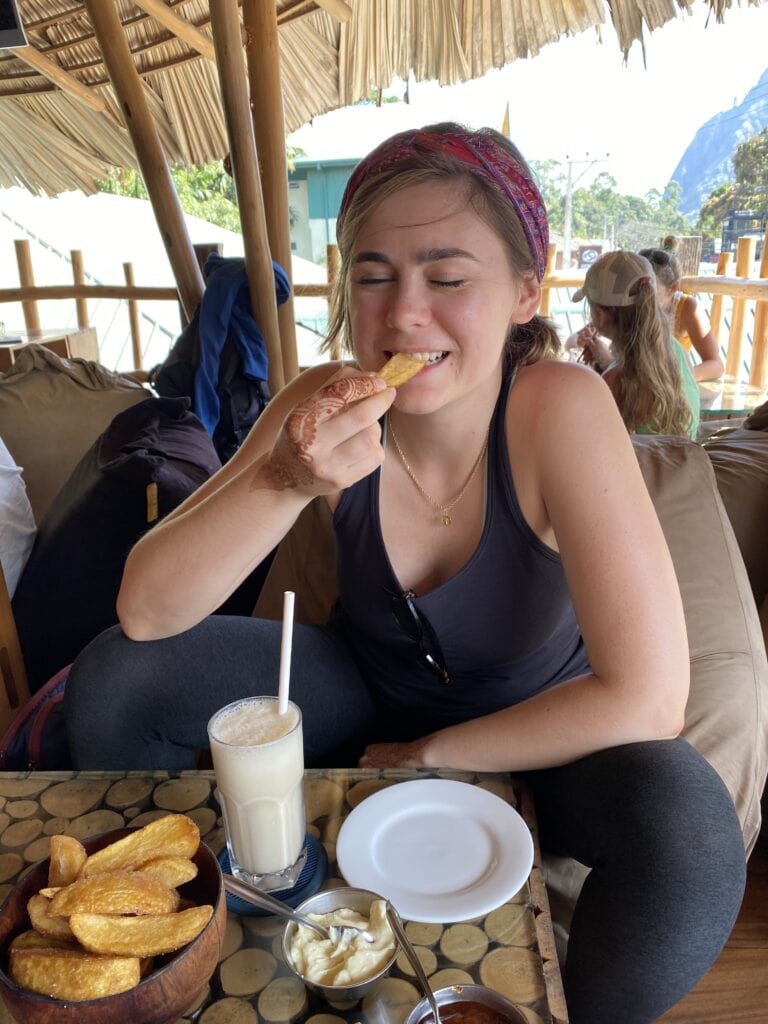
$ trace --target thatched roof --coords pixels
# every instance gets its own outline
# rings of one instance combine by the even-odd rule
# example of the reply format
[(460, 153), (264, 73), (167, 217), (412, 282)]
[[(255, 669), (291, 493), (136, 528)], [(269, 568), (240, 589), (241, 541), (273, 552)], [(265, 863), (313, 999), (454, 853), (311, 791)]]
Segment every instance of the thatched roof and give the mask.
[[(276, 0), (286, 127), (291, 132), (316, 115), (368, 97), (371, 88), (388, 86), (395, 75), (455, 84), (540, 51), (547, 43), (599, 26), (612, 17), (624, 53), (635, 41), (677, 15), (678, 9), (709, 4), (720, 19), (732, 0), (380, 0)], [(83, 0), (17, 0), (30, 46), (0, 52), (0, 187), (16, 185), (53, 194), (76, 187), (90, 193), (107, 165), (136, 167), (136, 158)], [(228, 148), (211, 36), (209, 0), (98, 0), (102, 3), (115, 3), (136, 68), (142, 80), (165, 153), (170, 163), (200, 163), (223, 157)]]

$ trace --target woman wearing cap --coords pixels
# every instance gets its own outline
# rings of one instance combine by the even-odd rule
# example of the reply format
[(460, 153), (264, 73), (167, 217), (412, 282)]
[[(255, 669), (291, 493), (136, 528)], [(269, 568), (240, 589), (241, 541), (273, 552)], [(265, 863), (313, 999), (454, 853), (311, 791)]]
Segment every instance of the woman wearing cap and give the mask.
[[(564, 976), (572, 1024), (647, 1024), (685, 994), (716, 958), (738, 913), (745, 875), (742, 836), (731, 800), (719, 776), (679, 735), (688, 691), (689, 662), (683, 613), (672, 562), (611, 392), (590, 369), (546, 357), (557, 350), (553, 328), (536, 314), (548, 247), (547, 219), (538, 189), (520, 154), (499, 133), (445, 124), (395, 135), (362, 161), (348, 183), (337, 224), (342, 263), (330, 331), (352, 349), (357, 364), (313, 367), (276, 395), (233, 460), (137, 544), (129, 558), (119, 599), (121, 627), (104, 633), (79, 658), (67, 686), (68, 729), (79, 767), (192, 768), (195, 748), (207, 745), (206, 721), (220, 706), (245, 695), (276, 691), (281, 624), (208, 615), (273, 548), (312, 499), (326, 500), (333, 514), (340, 596), (329, 624), (294, 628), (291, 697), (302, 708), (306, 764), (524, 772), (533, 788), (544, 847), (592, 867), (576, 908)], [(375, 373), (393, 353), (422, 353), (428, 365), (395, 393)]]
[(668, 319), (672, 333), (686, 351), (695, 350), (700, 360), (693, 367), (693, 376), (698, 381), (706, 381), (719, 378), (725, 372), (717, 341), (706, 316), (700, 307), (696, 298), (679, 290), (681, 271), (679, 262), (673, 251), (662, 249), (642, 249), (639, 254), (652, 264), (655, 276), (657, 297), (661, 309)]
[[(573, 301), (589, 300), (591, 322), (579, 333), (585, 360), (596, 368), (611, 389), (627, 429), (633, 433), (672, 434), (696, 438), (700, 414), (700, 396), (686, 354), (671, 333), (657, 302), (653, 269), (647, 258), (630, 252), (616, 251), (602, 255), (587, 271), (583, 287), (574, 293)], [(611, 340), (610, 349), (602, 337)]]

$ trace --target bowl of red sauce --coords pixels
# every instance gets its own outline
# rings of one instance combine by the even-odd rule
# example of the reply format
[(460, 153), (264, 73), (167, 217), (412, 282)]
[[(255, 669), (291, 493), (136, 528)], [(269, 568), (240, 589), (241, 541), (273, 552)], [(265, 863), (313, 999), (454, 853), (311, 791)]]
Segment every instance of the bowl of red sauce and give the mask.
[[(527, 1024), (527, 1019), (519, 1009), (505, 997), (492, 989), (479, 985), (456, 985), (436, 990), (434, 994), (442, 1024)], [(428, 1001), (425, 997), (413, 1009), (407, 1019), (406, 1024), (434, 1024), (434, 1017)]]

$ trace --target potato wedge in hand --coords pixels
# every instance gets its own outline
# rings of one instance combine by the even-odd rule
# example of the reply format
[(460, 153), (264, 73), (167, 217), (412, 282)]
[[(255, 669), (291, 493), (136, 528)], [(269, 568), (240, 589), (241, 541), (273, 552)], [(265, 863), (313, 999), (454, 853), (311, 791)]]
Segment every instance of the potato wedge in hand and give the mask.
[(140, 980), (139, 958), (133, 957), (104, 957), (73, 950), (35, 949), (11, 949), (9, 961), (9, 975), (14, 982), (24, 989), (61, 1000), (76, 1001), (95, 999), (125, 991), (135, 986)]
[(179, 899), (178, 893), (159, 880), (136, 872), (106, 872), (81, 879), (59, 890), (52, 899), (48, 911), (49, 915), (68, 917), (74, 913), (97, 913), (105, 915), (119, 914), (152, 915), (172, 913), (178, 909)]
[(172, 952), (192, 941), (208, 923), (213, 913), (213, 906), (207, 905), (192, 907), (178, 913), (137, 917), (120, 917), (98, 914), (81, 913), (73, 914), (68, 920), (74, 935), (84, 948), (94, 953), (147, 957)]
[(177, 856), (187, 858), (193, 857), (198, 848), (200, 840), (199, 829), (193, 820), (183, 814), (173, 814), (156, 820), (89, 856), (80, 871), (80, 878), (110, 871), (125, 871), (134, 870), (143, 864), (160, 856)]
[(50, 841), (50, 860), (48, 878), (48, 887), (55, 887), (65, 886), (76, 880), (87, 858), (87, 853), (84, 847), (76, 838), (64, 835), (52, 835)]
[(136, 873), (156, 878), (170, 888), (175, 888), (189, 882), (197, 876), (198, 868), (190, 858), (163, 856), (143, 863), (136, 871)]

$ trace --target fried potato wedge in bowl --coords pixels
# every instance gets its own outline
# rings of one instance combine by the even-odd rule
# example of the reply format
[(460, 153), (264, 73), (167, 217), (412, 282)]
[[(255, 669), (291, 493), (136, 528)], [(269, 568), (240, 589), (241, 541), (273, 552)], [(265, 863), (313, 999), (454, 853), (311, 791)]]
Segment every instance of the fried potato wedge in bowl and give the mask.
[[(200, 842), (191, 850), (189, 825), (158, 828), (158, 818), (148, 844), (144, 835), (137, 842), (138, 829), (119, 829), (83, 842), (87, 860), (81, 862), (79, 879), (71, 880), (71, 872), (60, 875), (60, 885), (50, 886), (50, 861), (39, 863), (11, 890), (0, 909), (0, 995), (12, 1017), (26, 1024), (173, 1024), (198, 997), (216, 968), (226, 927), (226, 903), (219, 865), (213, 853)], [(69, 921), (83, 917), (110, 918), (112, 922), (148, 922), (156, 933), (158, 920), (164, 922), (159, 937), (166, 948), (176, 947), (177, 952), (147, 953), (148, 943), (124, 953), (109, 954), (87, 950), (72, 934)], [(154, 902), (156, 895), (139, 904), (139, 913), (94, 913), (90, 910), (73, 910), (68, 916), (50, 914), (52, 902), (59, 899), (59, 907), (84, 906), (100, 892), (112, 907), (125, 905), (125, 891), (144, 900), (146, 893), (170, 892), (177, 909), (170, 912), (140, 912)], [(191, 861), (193, 868), (177, 866), (178, 877), (194, 872), (195, 877), (180, 883), (178, 891), (160, 878), (137, 869), (144, 863), (167, 856)], [(61, 935), (44, 934), (32, 922), (27, 908), (34, 897), (37, 920), (57, 921), (69, 931)], [(83, 866), (114, 842), (120, 849), (95, 862), (106, 868), (84, 876)], [(186, 836), (170, 853), (164, 844), (167, 836)], [(119, 876), (135, 874), (127, 891)], [(41, 889), (57, 889), (50, 899), (39, 895)], [(114, 880), (104, 875), (118, 875), (119, 891)], [(126, 847), (118, 844), (125, 838), (132, 840)], [(136, 868), (125, 868), (126, 863), (136, 863)], [(117, 905), (113, 893), (121, 892)], [(121, 868), (105, 867), (120, 862)]]

